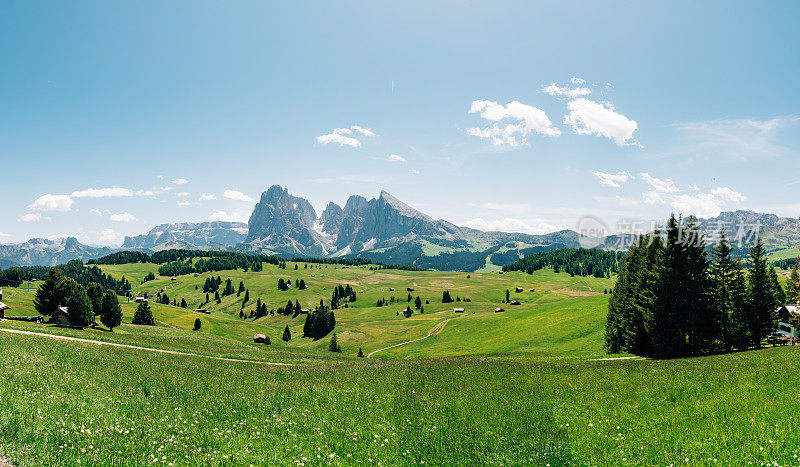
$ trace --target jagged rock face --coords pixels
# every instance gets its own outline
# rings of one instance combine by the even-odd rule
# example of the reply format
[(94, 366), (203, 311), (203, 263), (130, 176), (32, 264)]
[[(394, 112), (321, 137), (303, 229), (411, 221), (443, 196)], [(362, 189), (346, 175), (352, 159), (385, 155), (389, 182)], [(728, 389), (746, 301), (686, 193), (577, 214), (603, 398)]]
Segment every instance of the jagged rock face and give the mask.
[(332, 202), (330, 202), (320, 216), (319, 223), (323, 232), (327, 234), (335, 236), (338, 235), (344, 217), (342, 208), (338, 205)]
[(297, 246), (308, 247), (317, 244), (317, 237), (314, 230), (314, 225), (317, 219), (316, 212), (307, 200), (290, 195), (287, 190), (275, 184), (263, 193), (248, 222), (249, 232), (246, 241), (250, 243), (257, 243), (282, 247), (294, 246), (298, 253), (302, 252)]
[(245, 240), (248, 230), (247, 224), (239, 222), (234, 222), (212, 221), (214, 222), (165, 224), (154, 227), (148, 234), (131, 237), (125, 237), (122, 248), (133, 249), (157, 249), (165, 245), (178, 244), (184, 244), (197, 247), (218, 246), (234, 246)]

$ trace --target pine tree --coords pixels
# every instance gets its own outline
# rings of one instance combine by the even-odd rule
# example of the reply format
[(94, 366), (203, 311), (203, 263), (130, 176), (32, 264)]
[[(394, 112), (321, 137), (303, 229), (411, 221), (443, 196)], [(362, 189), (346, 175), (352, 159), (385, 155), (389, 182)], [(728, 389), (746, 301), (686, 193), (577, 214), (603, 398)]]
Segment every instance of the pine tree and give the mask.
[(797, 303), (800, 299), (800, 256), (798, 256), (788, 279), (785, 293), (786, 301), (793, 304)]
[(245, 295), (243, 300), (242, 303), (241, 308), (243, 309), (248, 301), (249, 301), (249, 289), (245, 291)]
[(198, 318), (196, 318), (194, 324), (193, 330), (195, 331), (199, 331), (201, 328), (201, 324), (202, 326), (201, 320)]
[(334, 333), (329, 344), (329, 351), (332, 352), (341, 353), (341, 347), (338, 345), (337, 340), (336, 334)]
[(188, 304), (185, 298), (182, 298), (180, 306), (183, 308), (188, 308)]
[(49, 268), (47, 279), (38, 287), (33, 302), (34, 307), (38, 313), (44, 316), (49, 316), (56, 310), (58, 306), (63, 304), (64, 297), (58, 294), (58, 287), (64, 279), (60, 271), (55, 268)]
[(733, 345), (733, 330), (731, 326), (732, 316), (737, 307), (737, 297), (739, 293), (736, 282), (741, 269), (739, 262), (731, 257), (732, 249), (728, 243), (724, 232), (722, 230), (718, 244), (711, 251), (712, 260), (710, 270), (710, 274), (713, 294), (712, 313), (711, 318), (719, 330), (719, 349), (729, 351)]
[(133, 318), (132, 324), (141, 325), (156, 325), (150, 308), (148, 303), (143, 301), (138, 306)]
[(751, 344), (759, 348), (762, 340), (773, 328), (773, 313), (775, 309), (775, 299), (773, 286), (770, 281), (766, 255), (762, 241), (758, 238), (755, 246), (750, 249), (750, 265), (748, 279), (750, 303), (749, 319)]
[(751, 345), (750, 304), (749, 290), (743, 269), (740, 266), (734, 273), (734, 279), (732, 283), (731, 293), (732, 307), (730, 314), (730, 321), (729, 325), (730, 333), (728, 338), (731, 345), (735, 346), (739, 350), (745, 350)]
[(420, 297), (418, 295), (415, 300), (415, 307), (416, 309), (420, 309), (422, 306), (422, 302)]
[(241, 295), (241, 293), (245, 292), (246, 289), (245, 288), (243, 281), (240, 281), (240, 282), (237, 293), (237, 297)]
[(95, 315), (101, 315), (102, 313), (103, 288), (99, 283), (92, 282), (86, 286), (86, 291), (88, 295), (92, 305), (92, 309)]
[(787, 304), (787, 298), (784, 289), (780, 285), (777, 274), (774, 267), (768, 265), (769, 280), (772, 288), (772, 292), (774, 297), (774, 304), (773, 309), (776, 309)]
[(291, 340), (291, 333), (289, 329), (288, 325), (287, 325), (284, 330), (282, 338), (283, 341), (288, 342)]
[(215, 300), (217, 304), (221, 303), (221, 299), (218, 291), (216, 292), (215, 293)]
[(505, 301), (506, 303), (510, 302), (510, 290), (508, 289), (506, 289), (505, 294)]
[(359, 348), (359, 350), (357, 356), (358, 357), (364, 357), (364, 354), (362, 348)]
[(71, 292), (66, 299), (66, 305), (69, 311), (68, 318), (69, 323), (74, 326), (84, 327), (88, 326), (92, 323), (94, 318), (91, 301), (85, 289), (76, 282), (72, 288)]
[(112, 291), (106, 291), (101, 302), (101, 313), (100, 317), (101, 323), (107, 327), (112, 333), (114, 327), (117, 327), (121, 324), (123, 316), (121, 308), (116, 294)]

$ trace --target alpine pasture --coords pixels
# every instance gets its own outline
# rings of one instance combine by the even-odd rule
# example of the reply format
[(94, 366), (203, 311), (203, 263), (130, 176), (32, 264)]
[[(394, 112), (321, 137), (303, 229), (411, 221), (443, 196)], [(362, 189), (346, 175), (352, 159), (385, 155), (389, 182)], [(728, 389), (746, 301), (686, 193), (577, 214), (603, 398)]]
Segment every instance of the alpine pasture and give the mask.
[[(137, 304), (122, 297), (123, 324), (110, 333), (101, 327), (82, 330), (8, 320), (0, 322), (0, 456), (16, 465), (462, 465), (466, 463), (516, 465), (797, 465), (800, 452), (800, 399), (796, 379), (800, 364), (796, 346), (675, 360), (604, 359), (603, 328), (613, 279), (572, 276), (547, 269), (526, 273), (410, 271), (288, 262), (285, 269), (267, 263), (260, 272), (237, 270), (141, 280), (159, 267), (148, 263), (101, 266), (105, 272), (132, 281), (136, 297), (147, 292), (157, 326), (130, 325)], [(318, 340), (301, 337), (305, 315), (248, 317), (258, 298), (271, 310), (292, 301), (312, 310), (321, 300), (328, 304), (337, 285), (351, 285), (357, 300), (335, 310), (337, 339), (343, 353), (328, 352), (330, 335)], [(217, 276), (237, 287), (242, 281), (251, 299), (242, 309), (243, 292), (206, 303), (202, 288), (207, 278)], [(35, 285), (4, 289), (4, 301), (12, 307), (7, 315), (31, 316)], [(185, 299), (189, 308), (159, 304), (153, 299), (160, 291), (178, 303)], [(307, 289), (278, 290), (280, 279), (306, 282)], [(256, 333), (270, 337), (271, 345), (252, 342)], [(444, 290), (459, 302), (441, 303)], [(286, 343), (281, 334), (288, 325), (292, 338)], [(520, 305), (505, 304), (506, 291)], [(9, 333), (2, 330), (26, 331), (43, 335)], [(211, 314), (193, 312), (202, 304)], [(201, 319), (201, 330), (193, 331), (195, 319)], [(102, 343), (124, 344), (138, 348), (110, 346)], [(423, 311), (414, 308), (419, 295)], [(356, 358), (359, 349), (370, 358)], [(410, 318), (401, 313), (410, 305)], [(91, 341), (63, 340), (64, 336)]]

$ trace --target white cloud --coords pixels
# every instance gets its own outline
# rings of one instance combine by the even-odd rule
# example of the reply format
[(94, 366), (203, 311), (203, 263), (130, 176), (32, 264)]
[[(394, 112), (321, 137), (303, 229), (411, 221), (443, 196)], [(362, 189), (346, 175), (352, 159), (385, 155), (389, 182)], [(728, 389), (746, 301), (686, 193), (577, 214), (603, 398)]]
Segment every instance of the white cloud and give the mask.
[(242, 214), (233, 212), (229, 214), (224, 211), (217, 211), (209, 216), (208, 220), (211, 221), (239, 222), (247, 222), (247, 218)]
[(116, 187), (100, 188), (90, 188), (79, 191), (74, 191), (70, 196), (73, 198), (95, 198), (118, 197), (128, 197), (133, 196), (134, 193), (128, 189), (115, 186)]
[(178, 206), (183, 207), (188, 206), (192, 204), (190, 201), (182, 201), (177, 203)]
[(351, 128), (356, 131), (367, 137), (373, 137), (377, 135), (370, 129), (361, 127), (357, 125), (355, 125), (351, 127)]
[(181, 192), (176, 194), (179, 197), (187, 197), (191, 194), (188, 192)]
[(577, 77), (571, 77), (570, 80), (572, 84), (576, 85), (580, 85), (585, 84), (585, 80), (581, 78)]
[(223, 195), (224, 198), (238, 201), (249, 202), (255, 202), (255, 200), (249, 196), (239, 191), (227, 189)]
[(36, 199), (33, 204), (28, 206), (29, 209), (39, 211), (54, 211), (65, 212), (70, 211), (74, 201), (69, 195), (59, 195), (45, 194)]
[(608, 103), (600, 103), (584, 98), (579, 98), (568, 102), (569, 114), (564, 117), (564, 124), (570, 126), (575, 133), (581, 135), (589, 135), (593, 134), (611, 139), (619, 146), (632, 145), (642, 146), (632, 137), (638, 126), (637, 122), (615, 111), (612, 105)]
[(469, 203), (469, 206), (487, 210), (504, 212), (517, 213), (531, 210), (531, 204), (515, 203), (503, 203), (485, 202), (477, 204), (473, 203)]
[[(137, 196), (154, 196), (155, 194), (155, 192), (151, 190), (137, 190), (136, 195)], [(170, 189), (172, 188), (170, 187), (169, 187)]]
[(396, 154), (390, 154), (388, 157), (389, 160), (393, 162), (400, 162), (404, 163), (408, 161), (407, 160), (401, 156), (400, 156)]
[(535, 234), (539, 234), (551, 232), (558, 229), (554, 225), (541, 221), (537, 222), (533, 225), (523, 220), (512, 218), (507, 218), (500, 220), (486, 220), (482, 218), (476, 218), (464, 223), (468, 227), (480, 230), (487, 231), (517, 232)]
[(587, 87), (579, 87), (559, 86), (552, 82), (551, 84), (540, 89), (540, 91), (553, 96), (563, 96), (572, 99), (588, 95), (593, 92)]
[(409, 170), (410, 173), (414, 175), (419, 175), (420, 173), (421, 172), (417, 169), (413, 168)]
[(208, 201), (217, 200), (216, 195), (203, 193), (200, 197), (199, 200), (202, 201)]
[(696, 195), (680, 194), (672, 201), (671, 206), (678, 212), (682, 214), (691, 214), (700, 217), (712, 217), (718, 215), (722, 210), (715, 196), (709, 193), (701, 193)]
[(111, 221), (118, 222), (128, 223), (136, 220), (136, 217), (130, 213), (126, 211), (126, 212), (116, 214), (112, 214), (109, 218)]
[[(480, 113), (481, 117), (494, 123), (490, 127), (466, 129), (468, 134), (484, 139), (490, 139), (494, 145), (515, 147), (521, 144), (527, 144), (527, 135), (532, 132), (555, 137), (560, 135), (561, 131), (554, 126), (543, 110), (515, 101), (510, 102), (504, 106), (493, 101), (483, 100), (476, 100), (471, 105), (469, 114)], [(501, 126), (496, 123), (506, 119), (517, 122)]]
[(796, 125), (800, 120), (800, 116), (790, 115), (774, 117), (766, 120), (750, 119), (726, 119), (689, 123), (681, 123), (673, 125), (680, 132), (679, 138), (685, 139), (685, 143), (673, 152), (682, 155), (690, 154), (708, 158), (731, 158), (741, 160), (756, 158), (795, 155), (797, 151), (791, 141), (782, 138), (786, 130)]
[(715, 198), (726, 201), (739, 202), (746, 200), (746, 197), (740, 193), (737, 192), (728, 187), (719, 187), (712, 190), (711, 193)]
[(124, 238), (124, 234), (118, 233), (113, 229), (109, 228), (101, 231), (100, 235), (98, 239), (101, 245), (105, 245), (108, 246), (113, 245), (117, 245), (121, 244)]
[(592, 175), (598, 178), (600, 184), (609, 186), (615, 188), (621, 188), (622, 184), (626, 182), (631, 178), (631, 174), (625, 171), (616, 173), (616, 174), (602, 172), (600, 171), (594, 171)]
[(99, 217), (103, 217), (103, 212), (100, 210), (95, 208), (91, 208), (93, 209), (90, 209), (90, 212), (97, 215)]
[(164, 178), (163, 175), (157, 175), (156, 178), (158, 179), (162, 179)]
[(0, 238), (5, 238), (10, 237), (10, 235), (6, 233), (0, 232)]
[(170, 182), (176, 185), (183, 185), (189, 183), (189, 182), (187, 179), (183, 178), (179, 178), (177, 179), (171, 180)]
[(41, 220), (41, 216), (39, 214), (35, 213), (29, 213), (24, 215), (23, 215), (17, 219), (21, 222), (37, 222)]
[(654, 190), (658, 192), (665, 193), (672, 193), (681, 191), (676, 185), (672, 179), (660, 179), (652, 176), (648, 173), (641, 173), (640, 175), (643, 180)]
[(324, 144), (336, 143), (342, 146), (358, 147), (362, 144), (360, 140), (353, 136), (354, 134), (354, 130), (362, 136), (373, 137), (377, 135), (370, 129), (355, 125), (350, 128), (335, 128), (331, 133), (318, 136), (315, 138), (319, 143)]

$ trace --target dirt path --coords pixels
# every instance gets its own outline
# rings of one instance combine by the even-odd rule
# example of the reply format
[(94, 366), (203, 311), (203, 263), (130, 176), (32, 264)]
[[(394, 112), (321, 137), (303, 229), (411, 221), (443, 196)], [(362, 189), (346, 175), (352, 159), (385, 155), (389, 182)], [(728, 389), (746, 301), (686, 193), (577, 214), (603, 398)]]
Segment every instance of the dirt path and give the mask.
[(249, 363), (262, 365), (283, 366), (294, 366), (297, 364), (270, 362), (264, 362), (249, 360), (218, 357), (194, 354), (185, 352), (158, 349), (115, 343), (79, 338), (26, 331), (11, 329), (6, 329), (0, 328), (0, 331), (10, 333), (49, 338), (101, 345), (139, 350), (176, 355), (188, 356), (223, 361)]
[(371, 358), (374, 354), (379, 352), (397, 347), (411, 343), (423, 340), (428, 338), (439, 334), (443, 329), (446, 323), (449, 321), (459, 318), (464, 315), (460, 315), (453, 318), (446, 319), (436, 325), (423, 337), (403, 342), (390, 346), (376, 350), (368, 354), (366, 358)]

